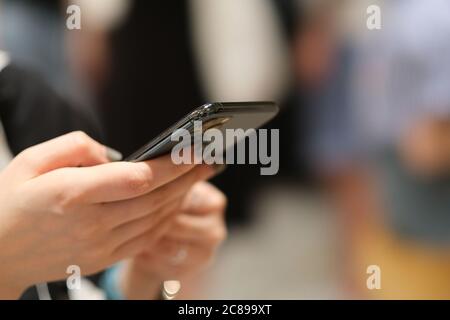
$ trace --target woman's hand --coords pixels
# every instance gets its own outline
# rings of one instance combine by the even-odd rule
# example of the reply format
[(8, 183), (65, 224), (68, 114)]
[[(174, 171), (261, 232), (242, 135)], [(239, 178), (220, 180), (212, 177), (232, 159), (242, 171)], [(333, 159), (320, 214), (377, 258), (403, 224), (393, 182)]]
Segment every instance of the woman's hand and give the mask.
[(118, 280), (124, 296), (129, 299), (153, 299), (158, 297), (163, 280), (187, 280), (198, 274), (210, 264), (218, 247), (226, 237), (226, 228), (224, 220), (224, 214), (226, 203), (226, 198), (220, 191), (210, 184), (205, 182), (197, 182), (185, 197), (171, 205), (177, 206), (167, 218), (161, 224), (157, 232), (150, 232), (154, 237), (144, 252), (134, 258), (124, 262)]
[(108, 163), (106, 147), (94, 141), (83, 133), (74, 132), (30, 148), (18, 155), (0, 175), (0, 298), (17, 298), (26, 287), (36, 283), (65, 278), (68, 265), (79, 265), (83, 274), (92, 274), (118, 261), (142, 252), (152, 235), (147, 232), (169, 213), (160, 209), (185, 194), (194, 183), (212, 176), (214, 170), (209, 166), (174, 165), (169, 156), (141, 163), (118, 162)]

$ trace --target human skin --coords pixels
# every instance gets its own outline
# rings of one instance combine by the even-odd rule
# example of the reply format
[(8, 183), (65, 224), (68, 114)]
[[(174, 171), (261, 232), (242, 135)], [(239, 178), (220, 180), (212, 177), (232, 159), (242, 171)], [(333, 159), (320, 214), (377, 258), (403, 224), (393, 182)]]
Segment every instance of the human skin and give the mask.
[(423, 177), (435, 176), (449, 171), (450, 167), (450, 121), (448, 118), (424, 117), (411, 125), (400, 138), (398, 146), (400, 156), (407, 168), (413, 173)]
[(66, 270), (69, 265), (78, 265), (84, 275), (95, 273), (123, 259), (137, 255), (145, 249), (153, 235), (148, 232), (168, 210), (160, 210), (183, 195), (198, 181), (207, 179), (214, 174), (214, 168), (204, 165), (174, 165), (168, 156), (145, 162), (134, 163), (126, 162), (108, 162), (106, 147), (96, 142), (81, 132), (74, 132), (27, 149), (17, 156), (0, 174), (0, 299), (16, 299), (29, 285), (66, 278)]
[[(226, 198), (218, 189), (206, 182), (197, 182), (184, 197), (174, 203), (170, 213), (155, 230), (149, 230), (149, 235), (154, 234), (154, 239), (148, 243), (148, 247), (135, 257), (124, 262), (118, 275), (120, 287), (125, 298), (130, 299), (154, 299), (159, 297), (163, 280), (169, 280), (190, 281), (197, 276), (209, 266), (218, 248), (225, 238), (227, 233), (224, 218), (224, 214), (226, 203)], [(173, 259), (180, 249), (186, 250), (186, 258), (178, 264), (174, 264)]]

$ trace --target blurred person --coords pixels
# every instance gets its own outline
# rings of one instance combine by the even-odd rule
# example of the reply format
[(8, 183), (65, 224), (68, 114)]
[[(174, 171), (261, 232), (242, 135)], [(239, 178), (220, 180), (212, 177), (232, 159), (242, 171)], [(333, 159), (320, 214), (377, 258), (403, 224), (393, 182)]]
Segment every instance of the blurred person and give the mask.
[[(449, 268), (447, 206), (447, 144), (446, 93), (447, 77), (445, 54), (447, 9), (443, 2), (424, 3), (400, 1), (395, 4), (378, 3), (383, 9), (383, 30), (370, 36), (365, 32), (364, 5), (358, 5), (360, 18), (352, 25), (347, 26), (345, 37), (339, 34), (340, 27), (332, 23), (343, 23), (319, 8), (318, 13), (300, 35), (297, 44), (298, 73), (302, 84), (310, 89), (308, 105), (310, 123), (309, 134), (310, 143), (309, 156), (313, 167), (334, 202), (341, 217), (341, 255), (344, 274), (345, 296), (372, 298), (448, 298), (448, 275)], [(368, 290), (366, 269), (371, 265), (378, 265), (381, 269), (381, 290)], [(353, 9), (343, 6), (342, 10), (347, 14)]]
[[(449, 167), (448, 148), (450, 137), (449, 55), (450, 51), (450, 4), (446, 1), (437, 0), (425, 1), (393, 1), (384, 7), (382, 30), (366, 36), (358, 53), (354, 82), (355, 94), (355, 114), (358, 120), (357, 134), (364, 137), (366, 151), (368, 156), (366, 163), (371, 169), (371, 204), (364, 219), (355, 233), (355, 242), (351, 251), (355, 274), (355, 283), (365, 297), (405, 299), (433, 298), (450, 299), (450, 262)], [(379, 265), (381, 272), (381, 290), (368, 290), (365, 286), (367, 265)]]
[[(80, 266), (83, 275), (95, 273), (124, 258), (129, 258), (127, 273), (122, 278), (127, 289), (124, 297), (158, 298), (154, 286), (169, 275), (184, 277), (198, 272), (208, 264), (219, 243), (223, 240), (225, 229), (223, 221), (224, 197), (217, 189), (205, 183), (195, 183), (213, 176), (215, 168), (206, 166), (175, 166), (168, 156), (143, 163), (110, 162), (120, 160), (120, 154), (102, 145), (80, 132), (70, 133), (46, 142), (42, 141), (75, 129), (97, 132), (95, 124), (79, 110), (74, 108), (33, 74), (10, 64), (7, 56), (0, 51), (0, 115), (9, 145), (14, 154), (19, 153), (0, 174), (2, 213), (2, 227), (0, 231), (1, 263), (1, 298), (13, 299), (19, 297), (26, 288), (34, 284), (64, 278), (67, 267), (74, 264)], [(184, 260), (176, 265), (169, 265), (168, 256), (180, 249), (181, 245), (187, 253)], [(62, 285), (55, 282), (50, 291), (53, 298), (64, 298)], [(22, 298), (35, 298), (34, 290), (28, 290)]]
[(298, 125), (297, 136), (304, 137), (306, 147), (298, 146), (297, 157), (304, 157), (312, 176), (316, 183), (315, 187), (320, 187), (332, 204), (332, 208), (339, 217), (337, 250), (339, 258), (340, 268), (336, 273), (341, 276), (340, 281), (345, 296), (355, 291), (352, 283), (354, 272), (349, 259), (348, 249), (352, 247), (355, 240), (353, 230), (357, 230), (366, 213), (369, 199), (364, 167), (359, 164), (360, 142), (356, 133), (355, 121), (351, 106), (351, 91), (352, 68), (355, 57), (355, 45), (353, 37), (343, 23), (342, 12), (347, 13), (353, 3), (329, 1), (310, 2), (305, 8), (303, 20), (296, 33), (294, 45), (294, 65), (297, 77), (298, 99), (304, 106), (303, 119), (298, 119), (299, 123), (305, 123), (304, 127)]
[(51, 87), (59, 94), (73, 101), (78, 105), (86, 105), (88, 101), (83, 84), (75, 79), (70, 68), (66, 36), (68, 31), (66, 27), (66, 14), (67, 0), (45, 0), (41, 1), (23, 0), (0, 0), (0, 49), (7, 51), (11, 58), (19, 65), (43, 76)]
[(62, 90), (68, 87), (68, 80), (64, 78), (67, 75), (63, 41), (64, 29), (60, 27), (65, 25), (64, 17), (60, 14), (63, 9), (61, 5), (63, 1), (46, 0), (38, 2), (29, 0), (0, 0), (0, 29), (1, 47), (13, 58), (15, 62), (26, 68), (31, 69), (38, 73), (46, 76), (52, 87)]

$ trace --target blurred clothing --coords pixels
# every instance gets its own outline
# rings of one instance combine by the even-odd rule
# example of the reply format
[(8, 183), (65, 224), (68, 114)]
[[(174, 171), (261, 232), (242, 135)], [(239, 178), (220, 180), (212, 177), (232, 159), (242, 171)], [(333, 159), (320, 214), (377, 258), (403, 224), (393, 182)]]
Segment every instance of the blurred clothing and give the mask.
[[(278, 101), (283, 98), (289, 88), (291, 71), (289, 61), (289, 49), (283, 21), (279, 18), (283, 9), (289, 4), (285, 1), (280, 2), (265, 0), (229, 0), (223, 1), (189, 0), (192, 35), (192, 41), (201, 81), (206, 97), (213, 101), (244, 101), (261, 100)], [(287, 15), (282, 18), (288, 19)]]
[(4, 68), (0, 73), (0, 118), (12, 153), (16, 154), (28, 147), (74, 130), (82, 130), (96, 139), (101, 139), (101, 133), (97, 119), (89, 110), (70, 104), (45, 83), (40, 76), (12, 64)]
[(22, 66), (46, 76), (48, 82), (61, 93), (68, 87), (69, 81), (65, 75), (67, 75), (67, 61), (65, 61), (64, 46), (63, 40), (65, 29), (65, 20), (60, 14), (60, 1), (40, 1), (38, 2), (30, 0), (0, 0), (0, 47), (8, 52), (15, 61)]
[[(360, 148), (360, 143), (358, 136), (355, 132), (356, 128), (354, 116), (351, 104), (351, 96), (352, 92), (351, 85), (351, 73), (354, 60), (354, 49), (348, 44), (343, 44), (336, 50), (337, 54), (335, 66), (330, 75), (318, 90), (308, 93), (306, 113), (309, 121), (307, 130), (308, 136), (308, 157), (312, 167), (323, 174), (327, 173), (332, 174), (353, 165), (356, 160), (359, 156)], [(298, 128), (301, 134), (304, 132), (302, 128)]]
[(137, 0), (132, 2), (129, 15), (119, 28), (112, 31), (108, 36), (110, 40), (110, 57), (109, 76), (99, 95), (99, 111), (106, 130), (106, 137), (109, 144), (126, 155), (130, 154), (171, 125), (195, 107), (204, 103), (198, 78), (190, 41), (189, 20), (187, 1), (180, 1), (163, 3)]
[(383, 202), (385, 208), (383, 215), (388, 225), (398, 234), (410, 240), (414, 240), (423, 244), (441, 246), (448, 249), (450, 242), (450, 174), (443, 174), (432, 178), (424, 179), (412, 173), (406, 168), (397, 151), (392, 148), (386, 148), (376, 157), (374, 175), (375, 176), (380, 198)]
[(426, 242), (446, 246), (450, 244), (450, 173), (427, 179), (419, 177), (406, 168), (398, 153), (398, 148), (400, 140), (414, 124), (431, 116), (450, 120), (450, 2), (443, 0), (422, 1), (418, 0), (401, 0), (390, 3), (383, 18), (382, 30), (372, 33), (358, 53), (359, 57), (356, 67), (354, 111), (357, 117), (358, 129), (355, 133), (363, 138), (364, 146), (368, 153), (367, 162), (373, 165), (382, 202), (384, 206), (383, 217), (388, 226), (400, 235), (421, 242)]
[(360, 125), (358, 129), (369, 139), (368, 143), (389, 145), (396, 141), (417, 120), (431, 115), (450, 117), (450, 2), (445, 0), (397, 0), (389, 3), (386, 9), (381, 30), (374, 32), (367, 31), (364, 44), (359, 48), (355, 70), (355, 78), (352, 82), (355, 86), (355, 112), (359, 115)]
[(40, 1), (26, 0), (0, 0), (0, 49), (7, 51), (13, 60), (19, 65), (44, 77), (47, 83), (60, 95), (80, 105), (90, 105), (91, 103), (83, 84), (76, 80), (72, 75), (66, 46), (66, 16), (62, 0), (44, 0)]

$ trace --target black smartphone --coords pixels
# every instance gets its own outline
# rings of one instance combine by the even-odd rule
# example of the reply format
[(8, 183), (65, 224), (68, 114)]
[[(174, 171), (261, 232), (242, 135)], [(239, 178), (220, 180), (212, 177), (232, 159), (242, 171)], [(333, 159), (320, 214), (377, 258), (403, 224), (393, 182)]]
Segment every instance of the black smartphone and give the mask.
[[(226, 129), (240, 129), (247, 130), (252, 128), (257, 129), (275, 117), (278, 112), (279, 108), (274, 102), (266, 101), (248, 101), (246, 102), (217, 102), (205, 104), (195, 109), (179, 121), (125, 159), (127, 161), (143, 161), (155, 158), (162, 155), (170, 153), (172, 149), (178, 142), (171, 140), (171, 135), (179, 129), (183, 129), (187, 130), (194, 135), (194, 121), (201, 121), (203, 132), (211, 128), (217, 128), (225, 135)], [(231, 145), (225, 145), (223, 149), (227, 149)], [(230, 143), (234, 144), (235, 140)]]

